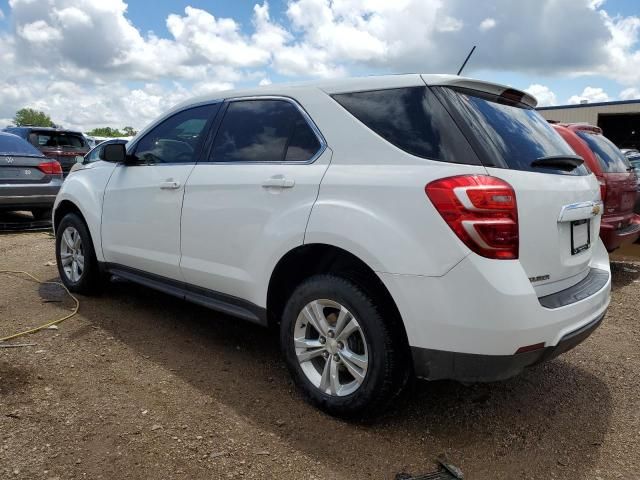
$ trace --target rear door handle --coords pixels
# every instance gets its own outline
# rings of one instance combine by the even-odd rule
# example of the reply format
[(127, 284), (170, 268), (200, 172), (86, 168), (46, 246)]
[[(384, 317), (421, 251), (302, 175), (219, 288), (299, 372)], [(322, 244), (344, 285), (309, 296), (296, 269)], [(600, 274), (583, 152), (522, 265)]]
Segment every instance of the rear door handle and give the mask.
[(277, 175), (271, 177), (267, 179), (262, 182), (262, 186), (265, 188), (291, 188), (295, 186), (295, 182), (293, 179), (289, 179), (282, 175)]
[(179, 182), (172, 180), (168, 180), (166, 181), (165, 181), (160, 184), (160, 188), (164, 190), (172, 190), (179, 189), (180, 187), (180, 182)]

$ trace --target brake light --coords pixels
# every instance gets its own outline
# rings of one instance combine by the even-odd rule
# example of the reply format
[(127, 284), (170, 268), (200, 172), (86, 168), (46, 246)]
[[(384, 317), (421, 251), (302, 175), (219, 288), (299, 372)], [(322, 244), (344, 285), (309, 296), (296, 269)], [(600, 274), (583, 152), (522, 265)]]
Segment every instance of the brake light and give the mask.
[(509, 184), (497, 178), (484, 175), (464, 175), (445, 178), (429, 183), (425, 188), (426, 194), (445, 221), (458, 237), (474, 252), (487, 258), (500, 259), (517, 259), (519, 254), (519, 238), (517, 204), (515, 192)]
[(46, 174), (53, 175), (57, 175), (62, 174), (62, 169), (60, 163), (57, 161), (50, 161), (44, 162), (39, 164), (37, 168), (41, 171)]
[(601, 199), (603, 203), (605, 201), (607, 189), (605, 180), (602, 178), (598, 177), (598, 181), (600, 186), (600, 189)]

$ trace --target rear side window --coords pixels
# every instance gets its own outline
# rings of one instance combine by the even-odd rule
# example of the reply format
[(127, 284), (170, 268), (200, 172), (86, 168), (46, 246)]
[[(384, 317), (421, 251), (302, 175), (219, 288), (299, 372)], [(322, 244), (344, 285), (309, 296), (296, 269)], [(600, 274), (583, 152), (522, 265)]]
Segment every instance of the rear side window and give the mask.
[(286, 100), (267, 99), (269, 100), (248, 100), (234, 101), (230, 103), (217, 133), (214, 145), (209, 160), (213, 162), (302, 162), (311, 160), (321, 148), (318, 138), (296, 106)]
[(402, 88), (335, 94), (331, 97), (362, 123), (389, 142), (408, 153), (423, 158), (457, 163), (478, 164), (477, 158), (466, 149), (463, 151), (465, 140), (440, 102), (427, 87), (409, 87)]
[(624, 173), (628, 171), (630, 167), (629, 162), (622, 152), (609, 140), (602, 135), (589, 133), (585, 131), (578, 130), (576, 134), (587, 143), (589, 147), (595, 154), (601, 167), (605, 173)]
[(483, 151), (483, 161), (484, 165), (516, 170), (549, 173), (580, 175), (588, 175), (588, 169), (583, 165), (569, 172), (560, 170), (532, 167), (532, 161), (552, 156), (575, 156), (575, 152), (536, 110), (514, 100), (498, 96), (475, 91), (440, 87), (438, 91), (449, 105), (461, 118), (473, 138)]

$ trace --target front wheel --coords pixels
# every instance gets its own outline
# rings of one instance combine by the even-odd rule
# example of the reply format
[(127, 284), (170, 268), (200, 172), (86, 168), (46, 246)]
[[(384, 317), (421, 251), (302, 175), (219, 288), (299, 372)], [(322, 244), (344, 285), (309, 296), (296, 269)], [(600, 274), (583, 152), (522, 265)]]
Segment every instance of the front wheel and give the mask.
[(100, 287), (100, 275), (99, 268), (90, 234), (84, 221), (75, 213), (69, 213), (63, 217), (56, 230), (56, 257), (59, 274), (63, 283), (70, 291), (86, 294), (95, 293)]
[(392, 319), (384, 318), (379, 307), (369, 295), (355, 283), (348, 279), (331, 275), (317, 275), (308, 279), (296, 289), (290, 298), (284, 311), (281, 326), (281, 349), (296, 385), (309, 402), (330, 414), (343, 417), (370, 417), (382, 411), (401, 391), (407, 379), (405, 347), (394, 329)]

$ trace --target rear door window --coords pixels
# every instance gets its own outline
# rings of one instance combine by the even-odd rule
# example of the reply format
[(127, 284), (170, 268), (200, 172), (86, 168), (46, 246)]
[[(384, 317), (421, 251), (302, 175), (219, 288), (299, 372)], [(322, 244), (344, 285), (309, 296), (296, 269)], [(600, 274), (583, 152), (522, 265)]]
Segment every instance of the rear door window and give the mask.
[(481, 147), (484, 165), (515, 170), (549, 173), (584, 175), (589, 173), (584, 165), (569, 171), (546, 168), (532, 167), (532, 162), (545, 157), (562, 156), (575, 156), (575, 152), (536, 110), (519, 102), (515, 99), (469, 90), (438, 87), (437, 90), (461, 119), (473, 140)]
[(312, 160), (321, 147), (319, 139), (297, 107), (289, 101), (273, 99), (263, 100), (238, 100), (230, 103), (217, 133), (214, 145), (209, 160), (213, 162), (304, 162)]
[(626, 173), (631, 167), (628, 160), (625, 156), (612, 142), (602, 135), (590, 133), (579, 129), (576, 134), (587, 143), (589, 147), (594, 153), (605, 173)]
[(479, 164), (479, 160), (468, 147), (467, 143), (450, 116), (436, 97), (427, 87), (407, 87), (402, 88), (335, 94), (331, 97), (367, 127), (392, 144), (410, 154), (427, 159), (456, 163)]

